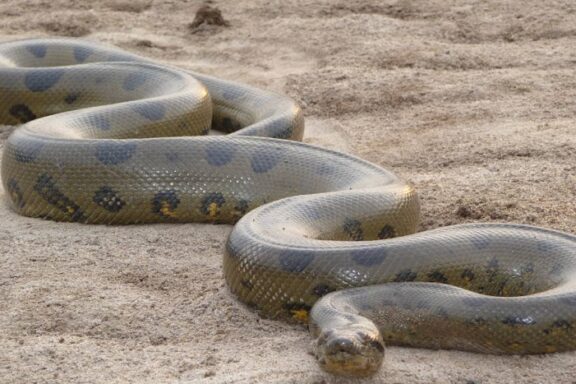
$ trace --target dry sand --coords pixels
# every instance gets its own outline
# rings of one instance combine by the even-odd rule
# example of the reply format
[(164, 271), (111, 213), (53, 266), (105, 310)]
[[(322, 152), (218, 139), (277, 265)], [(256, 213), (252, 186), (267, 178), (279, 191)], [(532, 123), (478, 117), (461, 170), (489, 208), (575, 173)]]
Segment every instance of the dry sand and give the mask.
[[(194, 0), (3, 0), (0, 4), (0, 40), (44, 36), (78, 36), (115, 45), (169, 63), (288, 94), (300, 102), (307, 118), (306, 142), (347, 151), (388, 168), (415, 184), (421, 195), (423, 214), (421, 230), (464, 222), (519, 222), (576, 233), (576, 4), (571, 0), (397, 0), (254, 0), (214, 2), (231, 26), (202, 25), (193, 32), (188, 27), (201, 3)], [(322, 373), (308, 352), (309, 336), (303, 328), (262, 319), (232, 298), (223, 281), (221, 263), (223, 245), (231, 227), (188, 224), (111, 227), (55, 223), (16, 216), (0, 203), (0, 383), (353, 383)], [(389, 347), (384, 367), (372, 383), (576, 383), (576, 353), (526, 357), (504, 357)], [(13, 127), (0, 128), (0, 146)]]

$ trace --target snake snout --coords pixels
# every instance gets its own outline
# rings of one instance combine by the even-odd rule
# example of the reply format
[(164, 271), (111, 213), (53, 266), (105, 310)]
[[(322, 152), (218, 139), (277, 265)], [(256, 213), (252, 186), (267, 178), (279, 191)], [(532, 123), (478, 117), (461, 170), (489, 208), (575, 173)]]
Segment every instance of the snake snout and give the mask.
[(343, 375), (356, 376), (368, 376), (374, 374), (379, 368), (382, 362), (384, 354), (384, 345), (379, 334), (369, 334), (363, 331), (356, 331), (352, 329), (346, 330), (332, 330), (322, 333), (317, 341), (316, 352), (316, 356), (323, 369), (331, 373)]

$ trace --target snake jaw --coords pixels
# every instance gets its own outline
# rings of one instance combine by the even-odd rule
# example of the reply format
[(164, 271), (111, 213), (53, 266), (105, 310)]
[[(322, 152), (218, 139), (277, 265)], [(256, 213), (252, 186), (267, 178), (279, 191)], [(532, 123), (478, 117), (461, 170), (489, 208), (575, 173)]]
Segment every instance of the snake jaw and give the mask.
[(332, 374), (362, 377), (373, 375), (380, 367), (384, 356), (384, 344), (379, 333), (367, 332), (364, 330), (349, 329), (331, 330), (322, 331), (315, 343), (315, 355), (322, 369)]

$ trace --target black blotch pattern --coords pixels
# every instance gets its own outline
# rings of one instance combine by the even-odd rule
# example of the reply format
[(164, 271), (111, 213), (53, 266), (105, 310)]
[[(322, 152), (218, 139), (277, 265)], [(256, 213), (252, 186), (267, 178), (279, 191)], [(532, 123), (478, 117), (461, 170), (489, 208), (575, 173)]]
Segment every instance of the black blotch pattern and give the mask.
[(395, 237), (396, 235), (395, 229), (390, 225), (385, 225), (380, 231), (378, 234), (378, 239), (387, 239)]
[(437, 270), (431, 272), (427, 275), (430, 282), (434, 282), (443, 283), (445, 284), (448, 283), (448, 280), (445, 275), (441, 272)]
[(68, 214), (72, 221), (86, 221), (83, 213), (78, 205), (59, 190), (53, 178), (47, 174), (43, 174), (38, 177), (37, 181), (33, 188), (43, 199), (63, 212)]
[[(215, 192), (206, 195), (202, 200), (201, 205), (201, 212), (206, 215), (210, 215), (210, 216), (219, 214), (219, 210), (226, 201), (222, 193)], [(218, 208), (217, 212), (212, 212), (211, 209), (212, 204), (216, 204), (217, 208)]]
[(561, 319), (560, 320), (556, 320), (552, 325), (552, 327), (556, 328), (565, 329), (570, 329), (574, 327), (568, 321)]
[(226, 133), (231, 133), (239, 129), (240, 128), (240, 124), (228, 117), (224, 117), (221, 122), (221, 124), (222, 125), (214, 127)]
[(314, 258), (314, 254), (298, 251), (283, 251), (279, 256), (279, 263), (282, 269), (285, 271), (293, 273), (300, 273), (304, 271), (310, 264)]
[(222, 147), (222, 145), (217, 143), (208, 143), (205, 149), (206, 159), (209, 164), (215, 166), (222, 166), (228, 164), (234, 157), (236, 151), (236, 147), (228, 145), (226, 147)]
[(381, 263), (385, 260), (386, 256), (385, 251), (381, 249), (363, 249), (359, 250), (352, 251), (352, 258), (355, 263), (359, 265), (369, 267), (382, 264)]
[(14, 104), (9, 110), (10, 115), (17, 119), (21, 123), (26, 123), (33, 120), (37, 118), (37, 117), (26, 104)]
[(530, 262), (525, 265), (521, 267), (521, 272), (522, 274), (533, 273), (534, 271), (534, 264)]
[(511, 316), (509, 316), (502, 320), (502, 323), (506, 325), (515, 326), (522, 326), (531, 325), (536, 323), (535, 319), (531, 317)]
[(67, 104), (72, 104), (79, 98), (80, 94), (78, 93), (71, 93), (67, 95), (64, 100)]
[(44, 144), (38, 141), (27, 141), (23, 142), (19, 142), (15, 143), (14, 150), (13, 148), (15, 160), (21, 163), (28, 163), (32, 162), (37, 158), (41, 151), (44, 146)]
[(180, 203), (180, 199), (178, 198), (177, 194), (173, 189), (168, 191), (162, 191), (157, 193), (152, 200), (152, 212), (164, 217), (171, 217), (171, 215), (176, 209)]
[(496, 258), (492, 258), (488, 264), (486, 269), (488, 274), (491, 275), (491, 279), (497, 274), (499, 267), (499, 263), (497, 259)]
[(126, 143), (110, 141), (98, 143), (96, 150), (96, 156), (99, 161), (106, 165), (116, 165), (125, 162), (131, 158), (135, 151), (137, 146), (136, 143)]
[(47, 52), (47, 45), (43, 44), (36, 44), (32, 45), (29, 45), (25, 48), (37, 58), (44, 58)]
[(461, 275), (461, 278), (467, 281), (471, 281), (474, 280), (475, 276), (474, 272), (473, 271), (469, 269), (464, 269)]
[(36, 69), (26, 73), (24, 80), (25, 85), (30, 91), (35, 92), (41, 92), (45, 91), (49, 89), (56, 84), (65, 72), (65, 70), (56, 68), (51, 68), (47, 69)]
[(415, 281), (417, 277), (417, 273), (414, 272), (408, 269), (397, 273), (393, 281), (396, 282), (408, 282)]
[(10, 179), (7, 184), (7, 188), (10, 196), (14, 204), (17, 208), (22, 208), (26, 205), (23, 198), (23, 194), (16, 180), (14, 179)]
[(123, 89), (128, 91), (132, 91), (138, 88), (144, 84), (146, 82), (147, 78), (144, 74), (137, 72), (128, 75), (124, 80), (122, 85)]
[(316, 296), (321, 297), (335, 290), (326, 284), (324, 284), (322, 283), (317, 285), (313, 288), (312, 293)]
[(244, 279), (240, 281), (242, 285), (243, 286), (249, 290), (253, 289), (254, 285), (249, 280), (245, 279)]
[(119, 212), (127, 203), (119, 197), (117, 192), (108, 186), (104, 186), (95, 192), (93, 197), (93, 201), (100, 206), (110, 212)]
[(82, 63), (86, 61), (86, 60), (94, 51), (92, 48), (77, 46), (73, 48), (73, 53), (74, 57), (77, 62)]
[(249, 208), (249, 201), (242, 199), (240, 199), (234, 207), (233, 214), (234, 220), (238, 220), (248, 212)]
[(278, 149), (268, 149), (266, 150), (262, 150), (255, 152), (251, 159), (251, 167), (255, 173), (263, 173), (267, 172), (276, 166), (282, 156)]
[(159, 102), (140, 102), (130, 106), (134, 111), (150, 121), (159, 121), (165, 116), (166, 112), (166, 106)]
[(352, 219), (346, 219), (343, 225), (343, 229), (344, 231), (352, 240), (357, 241), (363, 240), (364, 236), (363, 234), (362, 225), (360, 221)]

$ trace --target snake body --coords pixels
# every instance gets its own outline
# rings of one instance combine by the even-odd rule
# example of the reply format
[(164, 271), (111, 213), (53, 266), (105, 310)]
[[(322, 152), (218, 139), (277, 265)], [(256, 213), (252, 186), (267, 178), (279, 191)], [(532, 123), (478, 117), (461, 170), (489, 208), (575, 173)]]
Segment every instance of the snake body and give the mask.
[[(491, 353), (543, 353), (576, 349), (576, 236), (531, 226), (496, 224), (459, 225), (415, 234), (419, 213), (418, 198), (413, 188), (388, 171), (356, 157), (296, 142), (304, 135), (301, 110), (291, 99), (255, 88), (165, 66), (115, 48), (79, 40), (63, 39), (35, 39), (0, 43), (0, 121), (5, 124), (22, 124), (6, 141), (2, 161), (2, 180), (13, 209), (21, 215), (86, 223), (115, 224), (162, 222), (207, 222), (236, 224), (227, 242), (224, 260), (224, 276), (232, 292), (243, 302), (257, 309), (263, 316), (310, 323), (317, 358), (323, 369), (337, 374), (370, 375), (381, 365), (385, 343), (432, 348), (450, 348)], [(226, 136), (200, 136), (212, 128), (231, 133)]]

